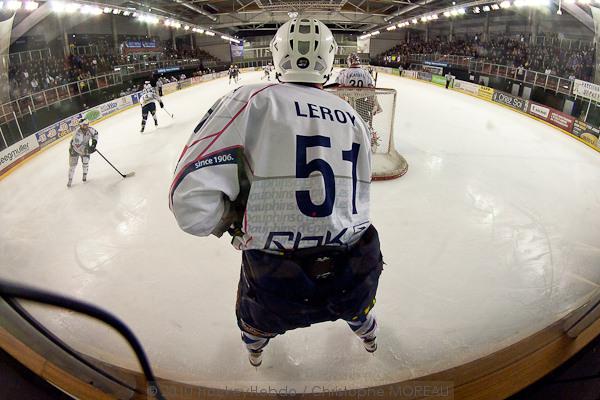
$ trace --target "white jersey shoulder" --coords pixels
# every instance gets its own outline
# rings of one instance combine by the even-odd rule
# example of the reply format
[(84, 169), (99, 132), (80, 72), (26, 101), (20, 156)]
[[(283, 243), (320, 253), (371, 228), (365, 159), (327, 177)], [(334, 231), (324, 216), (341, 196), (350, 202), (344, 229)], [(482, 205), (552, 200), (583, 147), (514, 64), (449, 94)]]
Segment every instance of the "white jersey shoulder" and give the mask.
[(218, 100), (199, 123), (184, 150), (177, 165), (170, 193), (171, 208), (181, 228), (192, 234), (206, 236), (216, 229), (228, 207), (227, 202), (239, 200), (241, 171), (245, 173), (250, 184), (243, 222), (243, 230), (252, 237), (248, 249), (276, 250), (354, 243), (369, 225), (369, 193), (371, 174), (369, 129), (366, 124), (347, 103), (335, 95), (313, 87), (290, 84), (259, 85), (244, 86)]
[(144, 91), (141, 96), (140, 101), (141, 105), (143, 106), (147, 105), (147, 104), (155, 101), (160, 102), (161, 100), (159, 96), (153, 91)]
[(80, 128), (76, 129), (71, 140), (71, 148), (77, 153), (81, 155), (87, 155), (89, 146), (92, 139), (97, 141), (98, 133), (94, 128), (90, 127), (88, 129), (84, 130)]
[(360, 67), (352, 67), (340, 71), (340, 72), (336, 81), (340, 86), (365, 87), (373, 87), (374, 85), (373, 79), (369, 72), (364, 69)]

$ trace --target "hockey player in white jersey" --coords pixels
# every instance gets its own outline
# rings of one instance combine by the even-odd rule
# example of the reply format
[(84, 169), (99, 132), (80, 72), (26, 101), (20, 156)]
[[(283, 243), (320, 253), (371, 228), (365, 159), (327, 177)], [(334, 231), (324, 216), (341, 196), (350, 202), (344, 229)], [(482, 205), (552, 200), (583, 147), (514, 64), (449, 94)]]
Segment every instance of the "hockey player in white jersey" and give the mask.
[(321, 89), (330, 76), (337, 45), (330, 30), (316, 19), (298, 18), (287, 22), (280, 27), (270, 45), (279, 84), (264, 83), (240, 87), (217, 101), (198, 124), (179, 158), (170, 190), (170, 207), (180, 227), (188, 233), (199, 236), (231, 234), (233, 247), (242, 251), (242, 264), (236, 306), (237, 321), (252, 365), (261, 365), (263, 349), (271, 339), (290, 330), (326, 321), (345, 320), (370, 353), (376, 350), (376, 321), (372, 310), (383, 263), (377, 233), (369, 218), (371, 163), (369, 128), (351, 106), (336, 96)]
[(89, 126), (89, 122), (86, 118), (79, 119), (79, 126), (74, 133), (70, 142), (69, 151), (69, 170), (67, 187), (71, 187), (74, 173), (80, 157), (82, 161), (82, 168), (83, 170), (82, 181), (86, 183), (89, 166), (90, 154), (95, 152), (98, 139), (98, 132), (93, 128)]
[[(338, 76), (334, 85), (342, 88), (346, 87), (359, 88), (374, 88), (374, 82), (371, 73), (360, 66), (360, 59), (357, 54), (353, 53), (347, 57), (348, 68), (341, 71)], [(364, 97), (355, 99), (355, 106), (359, 114), (368, 125), (370, 129), (372, 151), (375, 152), (380, 144), (380, 138), (378, 134), (372, 127), (373, 116), (381, 112), (382, 110), (375, 93), (370, 94), (366, 93)]]
[(228, 71), (229, 80), (229, 84), (231, 84), (231, 80), (233, 79), (235, 84), (235, 73), (236, 75), (235, 69), (233, 65), (231, 65)]
[(353, 53), (348, 56), (347, 60), (348, 68), (341, 71), (340, 72), (336, 80), (339, 86), (345, 87), (349, 86), (354, 87), (374, 87), (373, 79), (370, 73), (361, 67), (360, 63), (360, 59), (357, 54)]
[(156, 115), (156, 107), (155, 102), (158, 102), (162, 109), (164, 105), (161, 99), (154, 91), (151, 85), (145, 86), (140, 99), (140, 103), (142, 107), (142, 114), (141, 133), (145, 132), (144, 131), (149, 112), (151, 113), (155, 123), (155, 126), (158, 126), (158, 123)]
[(263, 70), (264, 74), (261, 78), (261, 81), (263, 78), (267, 78), (267, 81), (270, 81), (270, 74), (272, 70), (272, 66), (270, 62), (268, 65), (264, 66), (263, 65)]

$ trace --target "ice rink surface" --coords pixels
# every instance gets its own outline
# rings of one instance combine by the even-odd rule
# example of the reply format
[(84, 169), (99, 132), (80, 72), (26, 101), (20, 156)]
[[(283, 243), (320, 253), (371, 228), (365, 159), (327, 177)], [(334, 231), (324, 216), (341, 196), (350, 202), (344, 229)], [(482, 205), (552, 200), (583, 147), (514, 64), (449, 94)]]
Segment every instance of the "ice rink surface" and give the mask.
[[(579, 306), (600, 288), (600, 157), (595, 151), (550, 127), (496, 105), (428, 84), (379, 74), (378, 86), (397, 88), (396, 145), (409, 163), (408, 173), (400, 179), (372, 184), (372, 220), (380, 233), (385, 263), (375, 310), (380, 323), (379, 350), (370, 356), (342, 321), (294, 331), (273, 340), (265, 352), (263, 366), (257, 370), (249, 366), (233, 314), (241, 255), (225, 239), (197, 238), (180, 231), (168, 207), (168, 190), (176, 161), (193, 128), (213, 102), (232, 88), (224, 78), (168, 95), (163, 102), (176, 117), (172, 119), (159, 109), (159, 128), (149, 123), (144, 134), (139, 133), (140, 109), (136, 107), (94, 126), (100, 132), (98, 148), (123, 172), (136, 171), (135, 177), (122, 179), (99, 157), (93, 154), (87, 183), (82, 184), (79, 164), (73, 188), (67, 189), (68, 141), (64, 141), (34, 157), (0, 182), (0, 277), (51, 290), (97, 304), (125, 320), (141, 340), (159, 377), (218, 388), (285, 387), (301, 391), (319, 384), (327, 389), (373, 386), (416, 377), (456, 366), (499, 350), (542, 329)], [(119, 366), (139, 370), (134, 357), (117, 335), (96, 323), (67, 312), (33, 306), (27, 306), (52, 331), (80, 351)], [(246, 73), (240, 83), (258, 82), (262, 73)]]

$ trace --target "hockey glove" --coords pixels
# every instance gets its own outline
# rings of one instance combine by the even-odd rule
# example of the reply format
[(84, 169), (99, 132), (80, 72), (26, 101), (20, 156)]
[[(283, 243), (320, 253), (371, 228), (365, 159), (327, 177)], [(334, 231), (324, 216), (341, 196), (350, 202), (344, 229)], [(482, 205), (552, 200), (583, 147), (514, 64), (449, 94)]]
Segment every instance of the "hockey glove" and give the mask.
[(246, 250), (249, 246), (252, 240), (252, 236), (242, 231), (241, 227), (235, 226), (229, 229), (228, 231), (232, 236), (231, 245), (237, 250)]
[(92, 143), (90, 147), (88, 149), (88, 153), (91, 154), (95, 152), (96, 150), (97, 140), (92, 139)]

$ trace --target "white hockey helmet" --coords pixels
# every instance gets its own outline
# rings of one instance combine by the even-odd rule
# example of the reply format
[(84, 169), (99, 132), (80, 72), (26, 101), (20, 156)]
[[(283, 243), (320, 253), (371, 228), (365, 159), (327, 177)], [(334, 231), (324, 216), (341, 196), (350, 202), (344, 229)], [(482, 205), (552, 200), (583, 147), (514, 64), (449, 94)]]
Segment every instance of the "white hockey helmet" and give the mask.
[(359, 65), (360, 65), (361, 62), (359, 56), (355, 53), (351, 53), (347, 58), (347, 62), (348, 66)]
[(282, 82), (324, 83), (329, 77), (333, 68), (334, 59), (337, 49), (337, 44), (332, 33), (327, 26), (320, 21), (312, 18), (294, 18), (282, 25), (276, 33), (270, 44), (270, 49), (272, 53), (274, 66), (278, 79)]
[(89, 127), (89, 120), (86, 120), (88, 119), (84, 117), (79, 119), (79, 126), (83, 128), (85, 128)]

